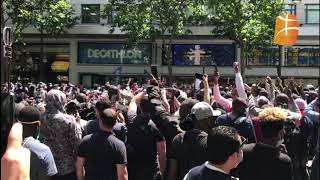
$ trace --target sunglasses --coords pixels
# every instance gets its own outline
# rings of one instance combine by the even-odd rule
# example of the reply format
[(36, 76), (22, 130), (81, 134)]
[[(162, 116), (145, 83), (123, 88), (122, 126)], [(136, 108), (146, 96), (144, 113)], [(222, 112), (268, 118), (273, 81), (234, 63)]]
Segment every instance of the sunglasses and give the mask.
[(239, 148), (242, 148), (243, 145), (246, 144), (247, 140), (245, 137), (241, 136), (240, 135), (241, 140), (241, 144), (240, 144)]

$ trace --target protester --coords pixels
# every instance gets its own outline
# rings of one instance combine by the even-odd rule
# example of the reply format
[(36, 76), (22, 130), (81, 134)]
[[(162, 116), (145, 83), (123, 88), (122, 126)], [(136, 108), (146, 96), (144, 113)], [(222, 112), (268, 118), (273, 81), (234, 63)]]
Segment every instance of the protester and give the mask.
[(193, 168), (188, 172), (184, 178), (184, 180), (212, 180), (210, 179), (219, 180), (231, 180), (232, 178), (230, 174), (229, 174), (231, 170), (237, 167), (242, 160), (243, 156), (242, 146), (246, 143), (246, 139), (243, 137), (241, 137), (235, 129), (231, 127), (221, 126), (213, 128), (208, 134), (207, 141), (207, 145), (208, 153), (207, 160), (203, 165), (199, 166)]
[(215, 118), (222, 113), (219, 111), (213, 110), (209, 104), (205, 102), (198, 102), (193, 106), (189, 115), (191, 119), (193, 129), (179, 134), (173, 139), (172, 143), (172, 147), (171, 151), (168, 156), (170, 162), (169, 177), (170, 180), (182, 179), (189, 170), (194, 167), (200, 165), (207, 160), (207, 134), (215, 125)]
[(243, 146), (244, 157), (243, 162), (239, 166), (239, 178), (242, 180), (271, 180), (293, 180), (293, 173), (292, 164), (291, 160), (289, 156), (285, 154), (287, 149), (282, 145), (284, 136), (284, 126), (287, 119), (287, 113), (282, 109), (277, 107), (275, 108), (267, 108), (263, 110), (259, 113), (260, 125), (262, 132), (262, 139), (261, 143), (254, 143)]
[(81, 129), (77, 126), (77, 122), (73, 116), (65, 114), (64, 106), (66, 102), (66, 96), (63, 92), (59, 90), (54, 89), (49, 91), (46, 98), (46, 111), (44, 115), (43, 124), (41, 127), (41, 136), (42, 142), (48, 146), (51, 150), (58, 170), (57, 176), (56, 174), (53, 179), (60, 180), (71, 180), (76, 179), (75, 165), (76, 155), (76, 151), (81, 139)]
[[(84, 128), (84, 132), (83, 136), (97, 132), (99, 129), (99, 125), (100, 115), (105, 109), (112, 108), (111, 102), (106, 98), (101, 98), (96, 102), (95, 107), (95, 116), (96, 118), (97, 119), (88, 121)], [(127, 137), (127, 127), (117, 121), (115, 125), (113, 126), (113, 130), (112, 130), (116, 137), (125, 143), (126, 143)], [(117, 116), (118, 118), (118, 113)]]
[[(129, 105), (128, 114), (129, 119), (128, 130), (128, 139), (127, 143), (128, 155), (128, 161), (129, 179), (136, 180), (144, 179), (157, 180), (163, 178), (166, 164), (166, 143), (164, 137), (160, 132), (154, 123), (151, 121), (150, 116), (151, 109), (150, 104), (147, 97), (144, 97), (145, 93), (146, 92), (142, 92), (137, 95), (133, 97)], [(137, 112), (139, 106), (140, 113)]]
[(233, 107), (231, 112), (224, 115), (219, 116), (216, 121), (217, 125), (221, 125), (233, 127), (237, 129), (241, 136), (245, 137), (248, 141), (249, 143), (253, 143), (257, 141), (256, 140), (253, 127), (251, 120), (252, 119), (247, 118), (246, 110), (247, 106), (247, 104), (245, 100), (241, 98), (235, 98), (232, 102), (232, 107)]
[(40, 133), (40, 113), (35, 107), (29, 106), (25, 106), (19, 113), (19, 121), (23, 126), (23, 139), (22, 146), (30, 150), (31, 154), (30, 171), (30, 180), (40, 180), (47, 179), (58, 173), (55, 162), (51, 151), (49, 147), (42, 143), (38, 141)]
[[(212, 127), (222, 125), (235, 127), (240, 135), (245, 137), (251, 144), (243, 146), (244, 156), (245, 171), (241, 168), (242, 164), (231, 174), (245, 180), (247, 173), (254, 175), (261, 166), (266, 169), (263, 174), (268, 177), (268, 171), (284, 163), (283, 173), (272, 173), (272, 175), (285, 176), (289, 164), (306, 169), (305, 163), (312, 160), (317, 153), (316, 147), (318, 139), (319, 115), (319, 104), (317, 87), (295, 83), (294, 79), (289, 79), (286, 85), (279, 77), (273, 80), (269, 76), (254, 84), (244, 82), (239, 71), (239, 63), (234, 63), (234, 85), (232, 79), (225, 82), (221, 81), (219, 71), (215, 70), (213, 74), (213, 82), (208, 81), (208, 75), (205, 74), (194, 83), (176, 82), (170, 87), (158, 79), (151, 79), (144, 81), (137, 81), (133, 79), (119, 84), (94, 84), (94, 88), (89, 88), (82, 85), (43, 83), (20, 82), (10, 84), (10, 90), (15, 93), (16, 111), (15, 115), (18, 119), (20, 112), (26, 105), (36, 107), (41, 111), (40, 120), (42, 124), (39, 140), (50, 148), (58, 171), (54, 179), (76, 179), (75, 161), (80, 140), (87, 135), (93, 136), (101, 131), (99, 127), (100, 117), (106, 109), (113, 109), (116, 113), (116, 123), (112, 129), (112, 140), (119, 139), (126, 145), (128, 156), (127, 162), (129, 174), (131, 178), (135, 176), (139, 179), (151, 179), (155, 178), (172, 179), (182, 179), (191, 168), (206, 163), (207, 136)], [(271, 136), (267, 127), (270, 123), (266, 123), (261, 117), (264, 111), (272, 107), (281, 108), (285, 115), (285, 120), (279, 121)], [(258, 160), (259, 164), (250, 161), (253, 156)], [(296, 169), (293, 178), (300, 178)], [(283, 137), (285, 145), (278, 145), (283, 141), (278, 137)], [(98, 150), (103, 149), (101, 144), (96, 146)], [(264, 161), (270, 166), (267, 167), (262, 166)], [(311, 174), (315, 175), (316, 171), (311, 169)], [(279, 117), (271, 113), (270, 117)], [(34, 123), (34, 130), (39, 126)], [(256, 152), (263, 154), (254, 156)], [(264, 180), (258, 176), (253, 178)], [(279, 144), (273, 144), (276, 140)], [(145, 162), (139, 164), (139, 160)], [(280, 131), (281, 126), (285, 129)]]
[(83, 138), (80, 144), (78, 149), (76, 165), (77, 169), (77, 176), (78, 180), (95, 180), (99, 179), (110, 180), (127, 180), (128, 178), (127, 167), (126, 169), (127, 160), (126, 149), (124, 143), (115, 137), (112, 132), (112, 129), (116, 122), (116, 112), (112, 109), (108, 108), (99, 114), (99, 131), (88, 135)]

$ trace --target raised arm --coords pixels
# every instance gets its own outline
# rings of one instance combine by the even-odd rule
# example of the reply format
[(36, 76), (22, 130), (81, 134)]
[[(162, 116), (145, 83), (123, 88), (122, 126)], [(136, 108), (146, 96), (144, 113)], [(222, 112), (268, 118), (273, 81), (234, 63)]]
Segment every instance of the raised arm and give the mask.
[(244, 99), (247, 100), (247, 95), (245, 91), (243, 80), (240, 72), (239, 71), (239, 64), (238, 62), (234, 62), (233, 66), (235, 73), (235, 81), (236, 87), (239, 97)]
[(210, 100), (209, 87), (210, 89), (208, 81), (208, 75), (206, 74), (204, 74), (203, 78), (204, 92), (204, 97), (203, 101), (208, 103), (209, 104), (210, 104)]
[(213, 76), (214, 86), (214, 100), (220, 105), (228, 111), (230, 111), (232, 107), (232, 102), (229, 100), (221, 96), (219, 88), (218, 82), (220, 75), (218, 71), (215, 71)]
[(137, 114), (137, 109), (138, 105), (137, 105), (146, 94), (146, 93), (147, 92), (143, 91), (139, 93), (132, 98), (130, 103), (129, 105), (128, 112), (128, 116), (129, 124), (132, 123)]
[(167, 99), (167, 96), (166, 89), (163, 88), (161, 89), (162, 103), (165, 108), (167, 112), (170, 112), (170, 105)]

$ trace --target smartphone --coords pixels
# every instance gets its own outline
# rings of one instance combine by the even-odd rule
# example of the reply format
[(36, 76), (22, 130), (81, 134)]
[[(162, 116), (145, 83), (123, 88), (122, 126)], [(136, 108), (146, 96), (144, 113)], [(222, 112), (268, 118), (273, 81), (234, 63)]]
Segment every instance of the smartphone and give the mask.
[(197, 79), (198, 79), (202, 81), (203, 79), (203, 74), (199, 73), (195, 73), (196, 80)]
[(157, 66), (155, 65), (151, 65), (151, 74), (157, 79), (158, 79), (158, 75)]

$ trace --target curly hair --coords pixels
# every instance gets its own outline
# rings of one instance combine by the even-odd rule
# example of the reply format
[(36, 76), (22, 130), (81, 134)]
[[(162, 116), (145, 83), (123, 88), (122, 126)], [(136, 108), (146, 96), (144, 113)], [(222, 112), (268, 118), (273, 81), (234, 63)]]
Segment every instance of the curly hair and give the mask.
[(259, 114), (259, 118), (260, 122), (259, 123), (262, 133), (263, 138), (275, 138), (278, 134), (284, 127), (285, 122), (287, 118), (287, 113), (284, 109), (277, 107), (270, 107), (272, 108), (267, 108), (260, 112)]
[(287, 118), (287, 113), (284, 109), (277, 107), (272, 107), (262, 110), (259, 114), (259, 118), (261, 122), (270, 121), (268, 122), (281, 121), (285, 121)]

